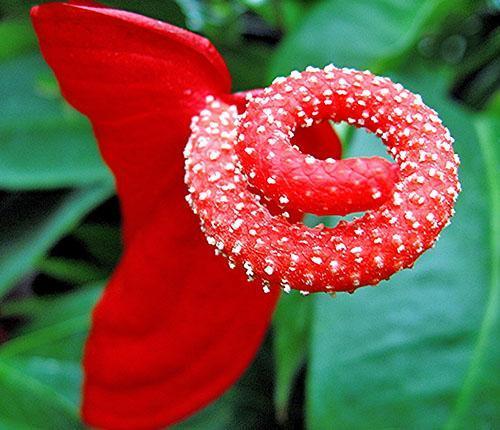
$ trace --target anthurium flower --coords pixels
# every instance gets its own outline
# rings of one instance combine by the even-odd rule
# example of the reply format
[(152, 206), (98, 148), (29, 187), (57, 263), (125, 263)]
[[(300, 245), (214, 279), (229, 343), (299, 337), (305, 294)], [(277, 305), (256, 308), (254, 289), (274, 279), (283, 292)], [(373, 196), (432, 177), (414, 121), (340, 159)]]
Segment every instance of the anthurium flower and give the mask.
[[(66, 100), (90, 119), (104, 159), (113, 171), (122, 208), (125, 252), (96, 309), (84, 357), (83, 419), (92, 426), (108, 429), (157, 429), (181, 420), (218, 396), (239, 377), (253, 357), (268, 326), (280, 291), (276, 284), (310, 291), (351, 289), (377, 281), (408, 265), (432, 243), (449, 217), (457, 193), (456, 162), (450, 151), (449, 136), (432, 111), (422, 106), (414, 96), (390, 82), (350, 71), (316, 70), (276, 81), (271, 87), (242, 94), (230, 94), (231, 79), (222, 58), (207, 39), (168, 24), (82, 0), (61, 3), (49, 3), (32, 9), (32, 17), (43, 55), (53, 69)], [(398, 166), (378, 158), (340, 160), (340, 143), (326, 120), (349, 120), (380, 134), (397, 157)], [(303, 211), (344, 214), (356, 210), (371, 210), (366, 221), (340, 226), (329, 233), (288, 222), (298, 221)], [(201, 220), (208, 242), (229, 258), (229, 267), (242, 266), (244, 270), (230, 271), (222, 258), (215, 258), (200, 232), (199, 220), (192, 214), (185, 198), (183, 149), (185, 145), (188, 200)], [(267, 293), (246, 282), (244, 275), (261, 278)], [(352, 238), (373, 227), (360, 246)], [(378, 241), (392, 240), (388, 250), (382, 249)], [(313, 155), (303, 157), (290, 143)], [(412, 231), (399, 235), (409, 221)], [(271, 200), (265, 207), (261, 201), (263, 196)], [(421, 179), (431, 181), (422, 189)], [(363, 260), (371, 262), (363, 269)]]

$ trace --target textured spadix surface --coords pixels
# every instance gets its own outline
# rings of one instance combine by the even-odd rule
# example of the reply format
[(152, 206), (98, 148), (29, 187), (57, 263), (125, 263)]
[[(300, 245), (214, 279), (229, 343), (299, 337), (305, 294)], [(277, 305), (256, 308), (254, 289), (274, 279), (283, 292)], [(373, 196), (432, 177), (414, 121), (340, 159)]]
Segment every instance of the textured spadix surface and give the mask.
[[(420, 254), (433, 245), (453, 212), (453, 206), (460, 189), (457, 175), (458, 159), (452, 148), (452, 138), (434, 111), (423, 104), (421, 97), (406, 90), (400, 85), (365, 72), (328, 66), (323, 70), (311, 68), (302, 73), (294, 72), (289, 78), (278, 78), (261, 96), (250, 99), (245, 113), (238, 117), (236, 109), (209, 97), (206, 108), (191, 123), (192, 134), (185, 152), (189, 200), (199, 217), (208, 242), (228, 257), (230, 265), (241, 267), (250, 279), (262, 279), (265, 292), (277, 286), (308, 291), (351, 291), (360, 286), (376, 284), (402, 268), (411, 267)], [(308, 126), (325, 119), (347, 122), (378, 134), (400, 169), (384, 168), (386, 161), (381, 159), (319, 160), (301, 153), (289, 145), (296, 127)], [(350, 222), (341, 222), (334, 229), (309, 228), (300, 223), (289, 224), (286, 211), (309, 211), (319, 205), (321, 210), (345, 213), (354, 210), (369, 209), (364, 215)], [(282, 215), (273, 216), (255, 193), (249, 189), (250, 182), (265, 196), (282, 205), (285, 211)], [(394, 190), (390, 188), (398, 169), (399, 178)]]

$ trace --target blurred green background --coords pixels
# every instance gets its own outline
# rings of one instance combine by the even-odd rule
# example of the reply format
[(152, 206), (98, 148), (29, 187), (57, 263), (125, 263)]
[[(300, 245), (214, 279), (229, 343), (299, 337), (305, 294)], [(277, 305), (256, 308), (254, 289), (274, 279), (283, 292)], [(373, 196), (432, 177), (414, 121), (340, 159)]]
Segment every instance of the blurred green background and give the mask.
[[(456, 207), (457, 214), (434, 249), (426, 253), (411, 271), (400, 273), (378, 287), (361, 289), (353, 295), (283, 296), (264, 346), (243, 378), (220, 399), (176, 429), (500, 429), (500, 180), (499, 176), (500, 75), (500, 3), (486, 0), (337, 0), (325, 1), (271, 0), (211, 1), (182, 0), (114, 1), (104, 3), (148, 15), (204, 34), (216, 45), (228, 63), (237, 90), (265, 86), (276, 76), (311, 65), (323, 66), (329, 63), (365, 69), (390, 77), (423, 96), (425, 102), (438, 111), (454, 137), (462, 162), (460, 173), (463, 190)], [(100, 159), (88, 122), (61, 100), (56, 82), (41, 57), (27, 16), (32, 1), (0, 0), (0, 429), (82, 429), (78, 416), (81, 350), (89, 324), (89, 312), (121, 253), (119, 210), (110, 174)], [(347, 156), (380, 153), (383, 147), (373, 136), (341, 127)]]

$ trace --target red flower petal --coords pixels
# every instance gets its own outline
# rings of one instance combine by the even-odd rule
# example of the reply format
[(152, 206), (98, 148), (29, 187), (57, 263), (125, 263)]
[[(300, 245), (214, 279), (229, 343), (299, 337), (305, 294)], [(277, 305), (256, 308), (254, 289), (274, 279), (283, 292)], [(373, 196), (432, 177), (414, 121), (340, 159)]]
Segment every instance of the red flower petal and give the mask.
[(214, 257), (204, 242), (194, 218), (184, 200), (182, 149), (187, 141), (190, 118), (203, 107), (206, 94), (221, 94), (229, 90), (230, 79), (222, 59), (207, 40), (181, 29), (133, 14), (101, 7), (92, 7), (89, 1), (78, 1), (71, 4), (52, 3), (33, 8), (32, 17), (44, 56), (55, 72), (64, 94), (73, 105), (91, 119), (103, 156), (115, 174), (125, 222), (126, 249), (122, 260), (94, 314), (94, 322), (86, 349), (83, 416), (89, 424), (106, 429), (147, 429), (165, 426), (188, 415), (218, 396), (239, 376), (252, 358), (268, 325), (277, 295), (265, 295), (250, 286), (241, 285), (241, 276), (229, 271), (223, 261)]
[(205, 96), (209, 94), (222, 94), (230, 90), (230, 78), (223, 60), (208, 40), (179, 28), (134, 14), (109, 8), (81, 6), (90, 2), (78, 0), (77, 4), (53, 3), (33, 8), (32, 12), (33, 22), (40, 40), (42, 52), (58, 78), (63, 93), (70, 103), (91, 119), (105, 159), (116, 175), (119, 194), (124, 207), (125, 239), (129, 240), (134, 231), (149, 217), (165, 191), (182, 173), (182, 165), (173, 162), (179, 155), (180, 146), (187, 140), (189, 121), (203, 106)]
[(214, 256), (200, 234), (198, 225), (188, 216), (185, 203), (178, 195), (164, 203), (150, 224), (137, 233), (137, 237), (127, 249), (122, 262), (108, 286), (104, 297), (94, 312), (94, 325), (86, 350), (85, 367), (86, 371), (85, 398), (83, 414), (88, 423), (108, 429), (142, 429), (157, 428), (173, 423), (205, 405), (220, 394), (238, 378), (253, 357), (267, 328), (278, 294), (266, 295), (252, 285), (242, 285), (245, 280), (234, 271), (230, 271), (223, 260)]
[[(363, 72), (329, 66), (323, 70), (317, 69), (277, 80), (269, 89), (266, 96), (257, 98), (247, 106), (246, 118), (237, 117), (236, 108), (212, 101), (191, 124), (192, 134), (186, 149), (186, 179), (194, 212), (198, 214), (209, 242), (229, 258), (231, 266), (242, 266), (251, 280), (255, 276), (263, 281), (266, 290), (275, 285), (309, 291), (351, 291), (360, 286), (376, 284), (402, 268), (411, 267), (417, 258), (434, 243), (453, 213), (453, 206), (460, 189), (457, 175), (458, 159), (451, 148), (453, 140), (433, 110), (423, 104), (420, 97), (387, 79)], [(290, 159), (293, 167), (281, 177), (267, 176), (267, 184), (276, 187), (274, 191), (283, 205), (290, 203), (293, 211), (303, 208), (288, 200), (296, 189), (286, 181), (291, 178), (316, 175), (311, 187), (304, 186), (300, 191), (314, 199), (324, 196), (323, 186), (331, 187), (329, 165), (335, 173), (335, 166), (348, 160), (323, 163), (313, 158), (295, 160), (288, 151), (290, 139), (297, 127), (311, 124), (314, 119), (323, 120), (350, 121), (379, 135), (399, 166), (401, 177), (390, 197), (383, 205), (350, 222), (342, 222), (333, 229), (309, 228), (301, 224), (291, 224), (282, 216), (273, 216), (250, 189), (246, 177), (238, 168), (240, 152), (256, 155), (248, 175), (258, 177), (266, 167), (266, 160), (281, 159), (285, 169)], [(367, 161), (353, 160), (359, 164), (360, 175), (351, 168), (350, 181), (359, 176), (361, 181), (370, 179)], [(346, 199), (355, 200), (351, 190), (347, 189), (342, 192)], [(381, 196), (369, 194), (364, 198), (373, 200)], [(297, 103), (296, 99), (305, 94), (306, 98)]]

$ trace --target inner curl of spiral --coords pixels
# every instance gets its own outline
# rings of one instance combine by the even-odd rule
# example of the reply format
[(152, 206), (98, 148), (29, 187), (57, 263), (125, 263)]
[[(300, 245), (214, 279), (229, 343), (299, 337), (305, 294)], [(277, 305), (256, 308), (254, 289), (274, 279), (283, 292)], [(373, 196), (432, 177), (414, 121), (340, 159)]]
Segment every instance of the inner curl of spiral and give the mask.
[[(265, 292), (278, 285), (288, 292), (291, 288), (308, 292), (352, 291), (361, 286), (374, 285), (401, 269), (411, 267), (417, 258), (436, 241), (440, 232), (449, 221), (460, 189), (457, 173), (459, 161), (452, 148), (453, 140), (434, 110), (423, 104), (421, 97), (384, 78), (350, 69), (338, 69), (331, 65), (323, 69), (308, 68), (304, 73), (294, 72), (288, 78), (278, 78), (259, 97), (251, 98), (243, 114), (239, 116), (236, 108), (209, 96), (205, 110), (192, 120), (190, 138), (185, 150), (186, 168), (187, 200), (199, 218), (208, 243), (227, 258), (231, 268), (242, 267), (250, 280), (261, 279)], [(307, 127), (324, 120), (343, 121), (364, 128), (380, 137), (395, 160), (395, 165), (380, 158), (360, 158), (341, 160), (320, 160), (302, 153), (289, 143), (297, 127)], [(343, 214), (366, 209), (365, 215), (348, 222), (343, 221), (333, 228), (309, 228), (301, 223), (290, 223), (286, 217), (288, 210), (322, 214)], [(284, 215), (273, 216), (252, 188), (256, 189), (285, 211)]]

